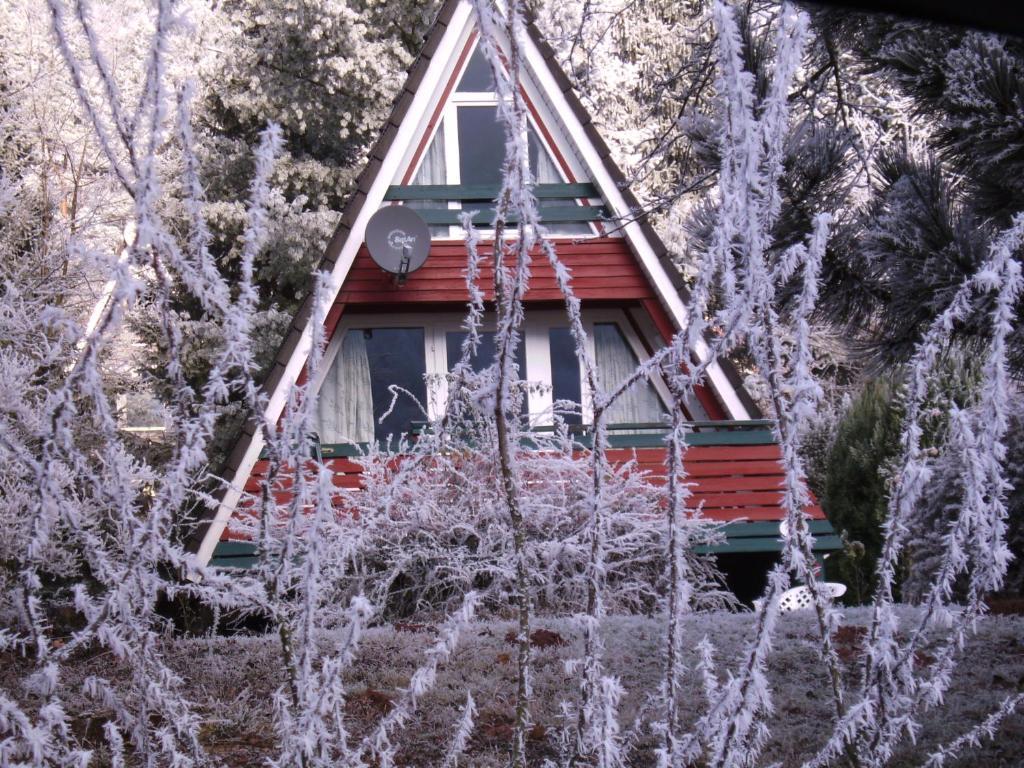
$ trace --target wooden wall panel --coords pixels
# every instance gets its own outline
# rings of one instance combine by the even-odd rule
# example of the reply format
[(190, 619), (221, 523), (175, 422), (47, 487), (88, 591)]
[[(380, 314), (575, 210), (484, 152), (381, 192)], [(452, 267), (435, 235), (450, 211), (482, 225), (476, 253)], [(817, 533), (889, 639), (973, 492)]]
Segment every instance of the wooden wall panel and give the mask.
[[(392, 276), (382, 271), (371, 259), (365, 245), (360, 249), (337, 298), (337, 303), (352, 305), (381, 304), (465, 303), (468, 299), (464, 278), (466, 259), (465, 245), (460, 241), (434, 241), (430, 255), (422, 268), (409, 275), (404, 286), (398, 286)], [(573, 275), (573, 285), (578, 297), (584, 300), (641, 300), (655, 298), (654, 291), (623, 238), (606, 237), (577, 242), (562, 240), (556, 242), (557, 253)], [(536, 251), (532, 256), (530, 289), (525, 297), (527, 301), (557, 301), (563, 298), (555, 279), (554, 271), (540, 252)], [(493, 265), (490, 246), (482, 243), (480, 250), (482, 256), (480, 284), (487, 299), (492, 299)]]

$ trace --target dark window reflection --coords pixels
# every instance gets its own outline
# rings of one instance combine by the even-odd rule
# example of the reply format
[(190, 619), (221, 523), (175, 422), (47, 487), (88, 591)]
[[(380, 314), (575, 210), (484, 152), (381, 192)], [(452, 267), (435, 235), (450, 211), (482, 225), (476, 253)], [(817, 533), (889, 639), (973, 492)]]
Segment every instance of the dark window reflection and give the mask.
[(388, 411), (392, 401), (392, 394), (388, 386), (395, 385), (409, 392), (425, 407), (426, 402), (424, 329), (420, 328), (378, 328), (363, 330), (370, 375), (370, 386), (373, 406), (375, 439), (384, 440), (389, 434), (396, 437), (400, 434), (412, 432), (415, 422), (422, 423), (427, 419), (419, 406), (406, 393), (399, 393), (394, 409), (381, 421), (382, 416)]
[[(458, 132), (461, 184), (491, 186), (496, 193), (500, 187), (502, 167), (505, 155), (505, 133), (495, 106), (464, 106), (458, 108)], [(562, 179), (554, 163), (547, 153), (533, 127), (528, 126), (528, 164), (538, 184), (562, 183)], [(493, 203), (477, 200), (462, 202), (464, 209), (482, 211), (474, 220), (478, 226), (490, 223), (494, 213), (483, 213), (485, 209), (490, 209)], [(592, 231), (587, 223), (554, 222), (549, 226), (561, 234), (588, 234)], [(576, 201), (569, 199), (546, 198), (538, 201), (542, 209), (576, 206)]]
[(493, 81), (491, 68), (480, 48), (476, 47), (473, 52), (456, 90), (460, 92), (493, 92)]
[(501, 181), (501, 168), (504, 157), (505, 138), (504, 129), (497, 115), (497, 106), (472, 106), (458, 108), (458, 136), (460, 155), (460, 173), (461, 183), (465, 185), (491, 185), (497, 187)]
[[(481, 332), (476, 352), (469, 360), (471, 368), (476, 372), (480, 372), (494, 363), (496, 354), (495, 332)], [(462, 354), (462, 345), (468, 334), (463, 331), (446, 332), (447, 365), (449, 373), (461, 358)], [(525, 346), (521, 341), (516, 350), (516, 361), (520, 380), (525, 379), (526, 374)], [(522, 414), (528, 414), (528, 398), (523, 397)]]
[[(575, 350), (575, 343), (568, 327), (554, 328), (549, 329), (550, 361), (552, 377), (552, 396), (554, 401), (565, 400), (579, 405), (582, 400), (579, 363)], [(560, 414), (567, 424), (580, 424), (582, 420), (580, 412)]]
[[(474, 371), (479, 372), (491, 365), (495, 361), (496, 349), (496, 334), (492, 332), (483, 332), (479, 334), (480, 339), (477, 347), (476, 354), (471, 357), (469, 362)], [(455, 331), (446, 333), (446, 341), (448, 368), (449, 373), (461, 358), (462, 354), (462, 345), (467, 336), (465, 331)], [(519, 343), (516, 352), (516, 360), (519, 370), (519, 378), (525, 378), (526, 370), (524, 343)]]

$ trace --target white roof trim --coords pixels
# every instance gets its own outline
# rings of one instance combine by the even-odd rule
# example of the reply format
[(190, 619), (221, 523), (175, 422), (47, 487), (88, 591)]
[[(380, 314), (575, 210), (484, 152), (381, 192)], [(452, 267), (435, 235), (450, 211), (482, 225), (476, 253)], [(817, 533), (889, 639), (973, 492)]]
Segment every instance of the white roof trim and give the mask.
[[(585, 132), (582, 125), (559, 87), (534, 41), (527, 36), (524, 52), (529, 69), (572, 140), (580, 156), (587, 165), (589, 174), (615, 216), (629, 222), (622, 229), (641, 261), (641, 265), (676, 325), (680, 330), (687, 325), (687, 312), (682, 300), (638, 222), (632, 220), (633, 213), (617, 185), (611, 177), (596, 149)], [(749, 419), (750, 415), (719, 364), (715, 363), (708, 370), (708, 376), (731, 418), (738, 420)], [(707, 360), (708, 346), (701, 342), (696, 352), (700, 359)]]

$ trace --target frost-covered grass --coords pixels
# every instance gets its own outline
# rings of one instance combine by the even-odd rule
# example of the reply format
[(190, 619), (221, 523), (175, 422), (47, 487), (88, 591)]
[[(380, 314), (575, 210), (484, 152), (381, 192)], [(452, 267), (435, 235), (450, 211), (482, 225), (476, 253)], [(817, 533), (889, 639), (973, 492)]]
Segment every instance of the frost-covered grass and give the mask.
[[(186, 680), (187, 692), (202, 716), (201, 736), (210, 753), (228, 766), (260, 765), (276, 753), (271, 696), (283, 681), (277, 635), (169, 640), (168, 659)], [(515, 647), (506, 636), (515, 627), (512, 621), (491, 620), (474, 622), (412, 722), (403, 736), (399, 765), (433, 765), (452, 738), (467, 691), (471, 691), (479, 711), (465, 766), (505, 766), (515, 707)], [(995, 616), (984, 619), (978, 634), (969, 641), (944, 706), (927, 716), (917, 746), (905, 747), (892, 765), (915, 766), (939, 743), (948, 741), (989, 715), (1006, 695), (1024, 686), (1024, 616)], [(785, 766), (799, 765), (828, 739), (831, 704), (821, 663), (816, 656), (816, 622), (811, 612), (783, 615), (768, 670), (776, 708), (765, 763), (780, 761)], [(435, 638), (436, 625), (425, 623), (377, 627), (366, 632), (357, 663), (348, 668), (346, 710), (360, 734), (385, 714)], [(562, 662), (581, 654), (580, 635), (569, 619), (540, 617), (536, 627), (552, 633), (535, 644), (533, 727), (529, 744), (532, 765), (553, 754), (563, 699), (576, 697), (579, 687)], [(608, 667), (624, 683), (624, 721), (631, 723), (640, 703), (660, 685), (665, 626), (660, 619), (614, 616), (605, 621)], [(696, 660), (693, 647), (705, 634), (714, 639), (721, 659), (737, 658), (742, 643), (752, 632), (752, 614), (719, 613), (688, 617), (684, 625), (690, 651), (684, 660), (691, 671)], [(951, 766), (1018, 766), (1024, 758), (1024, 716), (1009, 717), (995, 740)], [(857, 675), (853, 662), (868, 611), (853, 609), (835, 642), (847, 676)], [(105, 655), (81, 657), (67, 667), (63, 687), (69, 691), (110, 662)], [(704, 701), (695, 676), (688, 671), (682, 701), (684, 721), (692, 723)], [(87, 736), (100, 733), (105, 714), (96, 710), (76, 724)], [(636, 766), (653, 765), (650, 741), (646, 734), (631, 763)], [(927, 644), (919, 655), (920, 663), (929, 663)]]

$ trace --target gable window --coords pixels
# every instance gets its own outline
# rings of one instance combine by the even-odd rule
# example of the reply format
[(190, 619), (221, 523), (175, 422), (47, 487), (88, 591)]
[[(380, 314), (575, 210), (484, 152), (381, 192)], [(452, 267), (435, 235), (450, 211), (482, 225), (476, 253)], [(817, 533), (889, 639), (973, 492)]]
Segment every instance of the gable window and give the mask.
[(491, 67), (481, 49), (477, 46), (473, 51), (467, 63), (456, 89), (456, 93), (489, 93), (494, 91), (494, 82)]
[[(459, 316), (442, 314), (388, 318), (365, 323), (356, 318), (345, 321), (327, 349), (318, 405), (318, 430), (323, 444), (381, 442), (415, 430), (419, 424), (442, 413), (447, 395), (447, 375), (459, 360), (465, 335)], [(591, 419), (590, 395), (575, 353), (575, 343), (561, 313), (541, 311), (528, 317), (516, 358), (520, 379), (528, 385), (522, 413), (535, 428), (550, 425), (556, 415), (570, 425), (587, 424)], [(598, 366), (604, 389), (610, 390), (623, 382), (646, 354), (639, 338), (620, 310), (595, 310), (584, 312), (589, 351)], [(636, 382), (608, 411), (608, 423), (623, 435), (662, 424), (668, 392), (659, 377)], [(495, 348), (494, 329), (483, 330), (477, 354), (469, 361), (478, 372), (493, 363)], [(392, 386), (400, 390), (393, 404)]]
[[(479, 342), (475, 353), (469, 359), (469, 364), (472, 370), (479, 373), (494, 363), (496, 354), (496, 333), (487, 331), (479, 333)], [(462, 357), (462, 346), (468, 334), (465, 330), (449, 331), (445, 332), (446, 371), (451, 372)], [(525, 346), (521, 344), (516, 349), (516, 366), (521, 379), (525, 377), (527, 369)], [(524, 416), (529, 414), (529, 404), (528, 399), (524, 397), (522, 405), (522, 412)]]
[[(479, 343), (475, 353), (469, 359), (470, 366), (475, 372), (480, 372), (493, 363), (496, 353), (496, 333), (487, 331), (479, 333)], [(446, 331), (445, 337), (447, 364), (447, 371), (451, 372), (462, 356), (462, 346), (468, 334), (462, 330), (457, 331)], [(525, 349), (523, 345), (518, 345), (516, 362), (521, 376), (526, 370)]]
[[(501, 184), (501, 175), (505, 152), (505, 131), (498, 112), (498, 97), (494, 90), (490, 67), (479, 48), (475, 48), (467, 63), (456, 88), (443, 110), (443, 116), (420, 159), (418, 167), (411, 180), (411, 185), (455, 185), (493, 188), (495, 197)], [(527, 129), (529, 166), (537, 184), (559, 184), (568, 182), (538, 130), (531, 115)], [(483, 203), (478, 199), (458, 201), (411, 200), (405, 204), (417, 209), (484, 210), (494, 203)], [(590, 224), (580, 222), (553, 222), (547, 225), (554, 235), (590, 235), (596, 232)], [(460, 237), (462, 232), (458, 227), (433, 225), (431, 231), (433, 237)], [(577, 205), (574, 200), (544, 200), (544, 207), (548, 209)], [(491, 216), (482, 214), (477, 222), (484, 227), (491, 222)]]

